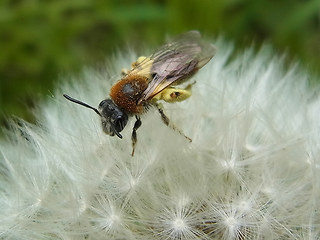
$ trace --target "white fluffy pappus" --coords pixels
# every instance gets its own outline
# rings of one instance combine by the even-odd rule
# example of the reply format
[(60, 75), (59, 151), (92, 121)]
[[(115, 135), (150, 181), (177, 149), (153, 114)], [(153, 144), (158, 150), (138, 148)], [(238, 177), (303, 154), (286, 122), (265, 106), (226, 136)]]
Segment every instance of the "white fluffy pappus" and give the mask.
[(65, 100), (61, 93), (66, 93), (89, 104), (97, 106), (101, 100), (107, 97), (110, 87), (117, 79), (121, 68), (128, 67), (135, 58), (134, 54), (119, 57), (106, 66), (106, 70), (83, 70), (82, 79), (74, 79), (71, 84), (63, 84), (50, 99), (39, 107), (37, 126), (23, 122), (13, 125), (7, 139), (1, 142), (0, 151), (0, 239), (140, 239), (147, 240), (156, 239), (320, 239), (320, 143), (320, 99), (316, 90), (312, 90), (308, 84), (311, 75), (297, 66), (284, 67), (283, 58), (272, 55), (272, 50), (264, 46), (256, 55), (252, 48), (232, 57), (233, 47), (219, 40), (216, 44), (218, 50), (216, 56), (189, 81), (195, 81), (192, 97), (182, 103), (164, 104), (167, 115), (193, 142), (189, 142), (177, 132), (164, 125), (156, 109), (151, 108), (142, 118), (142, 125), (137, 132), (138, 140), (135, 156), (131, 157), (131, 134), (134, 118), (130, 120), (123, 133), (123, 139), (107, 136), (102, 132), (99, 116), (92, 111)]

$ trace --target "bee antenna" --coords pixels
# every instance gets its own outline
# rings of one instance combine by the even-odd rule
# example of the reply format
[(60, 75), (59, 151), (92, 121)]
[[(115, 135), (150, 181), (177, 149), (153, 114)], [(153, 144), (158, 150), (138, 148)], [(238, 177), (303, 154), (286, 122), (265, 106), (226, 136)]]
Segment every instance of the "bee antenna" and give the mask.
[[(63, 95), (66, 99), (70, 101), (78, 104), (93, 110), (100, 116), (101, 116), (100, 112), (95, 108), (83, 102), (78, 100), (71, 97), (66, 94), (63, 94)], [(118, 133), (117, 135), (119, 136)]]

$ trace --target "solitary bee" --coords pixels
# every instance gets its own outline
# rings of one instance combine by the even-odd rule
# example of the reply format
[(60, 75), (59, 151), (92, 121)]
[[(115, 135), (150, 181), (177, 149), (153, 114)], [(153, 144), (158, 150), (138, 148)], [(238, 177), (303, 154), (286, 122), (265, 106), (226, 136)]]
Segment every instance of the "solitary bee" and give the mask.
[(134, 155), (137, 138), (136, 130), (142, 125), (140, 117), (151, 105), (156, 106), (164, 123), (176, 130), (191, 142), (190, 138), (186, 136), (173, 125), (165, 114), (161, 105), (158, 101), (163, 100), (170, 103), (182, 101), (191, 96), (191, 84), (183, 89), (173, 87), (173, 85), (177, 85), (182, 83), (196, 73), (202, 67), (209, 62), (215, 53), (215, 49), (213, 45), (201, 39), (199, 31), (189, 31), (177, 37), (170, 42), (161, 47), (149, 57), (139, 57), (136, 62), (132, 63), (131, 70), (122, 70), (123, 78), (113, 85), (110, 92), (110, 98), (104, 100), (100, 102), (98, 109), (64, 94), (65, 98), (73, 102), (94, 110), (101, 118), (102, 128), (105, 133), (111, 136), (116, 135), (122, 139), (121, 131), (125, 128), (129, 116), (135, 115), (136, 119), (133, 127), (132, 136), (132, 156)]

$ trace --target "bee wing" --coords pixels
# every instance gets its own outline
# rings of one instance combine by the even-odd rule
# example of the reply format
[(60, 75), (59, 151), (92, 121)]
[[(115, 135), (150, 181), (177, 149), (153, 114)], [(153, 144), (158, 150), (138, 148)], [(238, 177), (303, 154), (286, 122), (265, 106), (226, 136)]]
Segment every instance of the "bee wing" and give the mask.
[(190, 31), (177, 37), (171, 42), (163, 46), (157, 51), (149, 57), (149, 60), (143, 61), (137, 66), (141, 69), (144, 69), (144, 66), (149, 67), (152, 78), (148, 85), (147, 89), (143, 92), (139, 102), (151, 99), (154, 96), (170, 85), (179, 80), (189, 76), (202, 67), (215, 55), (215, 49), (213, 45), (202, 40), (199, 31)]

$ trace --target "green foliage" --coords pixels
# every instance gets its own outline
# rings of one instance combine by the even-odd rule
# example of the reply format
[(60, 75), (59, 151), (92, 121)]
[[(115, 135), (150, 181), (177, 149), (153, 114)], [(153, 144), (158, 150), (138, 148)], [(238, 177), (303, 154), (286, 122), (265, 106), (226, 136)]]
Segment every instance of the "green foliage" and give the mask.
[(320, 70), (320, 21), (319, 16), (320, 0), (284, 0), (280, 1), (272, 0), (198, 0), (137, 1), (121, 0), (108, 1), (98, 0), (94, 1), (86, 0), (3, 0), (0, 5), (0, 119), (4, 123), (4, 116), (10, 116), (15, 115), (32, 121), (31, 111), (36, 101), (43, 95), (48, 95), (59, 75), (66, 73), (76, 73), (83, 65), (93, 65), (106, 59), (108, 55), (127, 45), (140, 49), (147, 44), (156, 45), (162, 43), (168, 34), (173, 35), (191, 29), (197, 29), (209, 36), (223, 35), (236, 42), (238, 46), (246, 46), (256, 41), (258, 45), (263, 42), (269, 42), (278, 50), (288, 52), (316, 71)]

